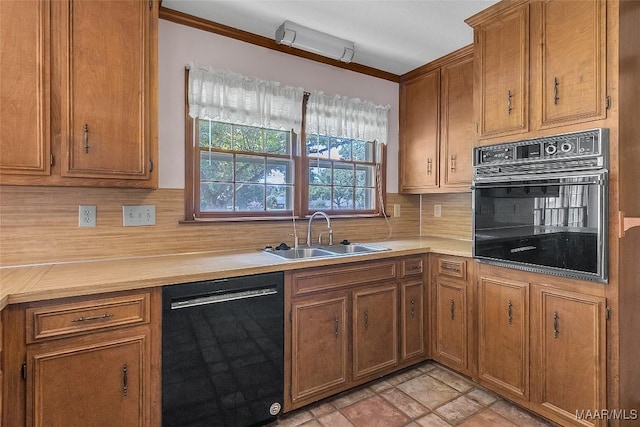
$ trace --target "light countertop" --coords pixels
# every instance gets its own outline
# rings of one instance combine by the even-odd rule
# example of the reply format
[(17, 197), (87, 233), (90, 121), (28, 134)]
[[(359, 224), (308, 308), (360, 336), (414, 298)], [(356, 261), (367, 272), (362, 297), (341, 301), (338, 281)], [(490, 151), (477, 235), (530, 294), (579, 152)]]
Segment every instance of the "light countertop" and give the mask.
[(286, 260), (257, 250), (204, 252), (144, 257), (138, 257), (63, 263), (42, 264), (0, 268), (0, 311), (5, 305), (67, 297), (139, 289), (164, 285), (253, 274), (341, 264), (351, 262), (417, 254), (432, 253), (467, 257), (471, 257), (471, 241), (431, 237), (422, 237), (413, 239), (366, 242), (373, 245), (388, 247), (389, 251), (330, 258), (294, 260)]

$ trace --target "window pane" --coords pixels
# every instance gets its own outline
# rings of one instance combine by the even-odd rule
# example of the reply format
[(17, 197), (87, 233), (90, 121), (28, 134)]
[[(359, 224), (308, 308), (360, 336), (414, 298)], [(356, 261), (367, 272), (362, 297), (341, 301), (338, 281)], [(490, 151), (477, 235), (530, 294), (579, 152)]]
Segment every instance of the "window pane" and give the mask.
[(372, 142), (368, 142), (356, 140), (354, 140), (352, 144), (353, 148), (353, 161), (359, 161), (374, 162), (374, 149), (373, 151), (374, 145)]
[(311, 135), (306, 138), (306, 150), (308, 157), (318, 158), (328, 158), (329, 154), (329, 138), (324, 136)]
[(265, 183), (265, 157), (245, 156), (238, 155), (236, 158), (236, 182), (256, 182)]
[(273, 130), (264, 130), (265, 140), (265, 149), (266, 153), (281, 154), (285, 155), (290, 153), (290, 149), (289, 132), (285, 131)]
[(331, 208), (331, 187), (325, 186), (309, 186), (309, 209), (327, 209)]
[(205, 212), (218, 211), (220, 212), (233, 211), (233, 184), (207, 183), (201, 183), (200, 188), (200, 211)]
[(214, 153), (208, 152), (201, 152), (200, 163), (200, 171), (201, 181), (233, 181), (233, 156), (229, 154)]
[(330, 158), (336, 160), (351, 160), (351, 141), (347, 139), (337, 138), (331, 138), (330, 142), (331, 144), (330, 154)]
[(270, 158), (267, 158), (266, 182), (270, 184), (292, 184), (294, 179), (293, 166), (293, 160), (282, 160)]
[(233, 149), (237, 151), (258, 152), (263, 152), (263, 133), (261, 128), (246, 126), (241, 126), (235, 125), (233, 132)]
[(337, 186), (354, 186), (355, 183), (354, 170), (353, 164), (340, 164), (336, 163), (334, 165), (333, 184)]
[(292, 186), (278, 185), (267, 185), (266, 189), (267, 193), (266, 201), (267, 205), (267, 210), (292, 210)]
[(265, 209), (264, 203), (265, 199), (265, 185), (236, 184), (236, 202), (235, 207), (237, 211), (264, 211)]
[(334, 187), (333, 196), (333, 203), (332, 208), (336, 210), (343, 210), (347, 209), (349, 210), (353, 209), (354, 204), (353, 203), (354, 191), (352, 187)]
[(370, 166), (356, 165), (356, 178), (355, 187), (374, 187), (375, 181), (375, 170), (374, 166)]
[(331, 184), (332, 175), (331, 172), (331, 164), (327, 162), (313, 162), (309, 169), (309, 184)]
[(375, 209), (375, 189), (356, 188), (355, 192), (356, 204), (355, 209), (364, 210), (371, 210)]

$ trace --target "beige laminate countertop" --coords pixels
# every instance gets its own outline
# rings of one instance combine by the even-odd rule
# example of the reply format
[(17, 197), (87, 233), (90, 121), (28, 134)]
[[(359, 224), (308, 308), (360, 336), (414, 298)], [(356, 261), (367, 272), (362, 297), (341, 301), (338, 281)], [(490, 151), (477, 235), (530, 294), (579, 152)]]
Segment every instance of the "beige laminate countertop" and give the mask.
[(146, 288), (164, 285), (244, 275), (340, 264), (351, 262), (433, 252), (440, 254), (471, 257), (471, 241), (431, 237), (422, 237), (413, 239), (372, 242), (367, 243), (392, 249), (387, 251), (359, 255), (307, 260), (285, 260), (257, 250), (207, 252), (62, 263), (42, 264), (0, 268), (0, 311), (7, 305), (58, 298)]

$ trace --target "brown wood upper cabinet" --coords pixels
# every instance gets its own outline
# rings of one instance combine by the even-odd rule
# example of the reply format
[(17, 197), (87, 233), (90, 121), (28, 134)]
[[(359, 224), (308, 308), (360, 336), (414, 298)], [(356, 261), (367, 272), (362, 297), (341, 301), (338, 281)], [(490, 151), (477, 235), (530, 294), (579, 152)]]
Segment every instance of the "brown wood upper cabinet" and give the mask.
[(482, 140), (601, 119), (606, 115), (605, 70), (606, 66), (605, 41), (606, 19), (604, 0), (589, 0), (568, 3), (560, 0), (531, 1), (515, 0), (500, 2), (465, 21), (474, 28), (475, 59), (474, 83), (475, 89), (474, 104), (478, 139)]
[[(135, 0), (117, 1), (80, 1), (72, 0), (53, 2), (2, 1), (2, 75), (11, 76), (12, 85), (2, 85), (2, 162), (0, 171), (3, 184), (25, 185), (103, 186), (153, 188), (157, 187), (157, 173), (153, 173), (157, 148), (157, 66), (156, 55), (158, 4), (153, 2)], [(5, 37), (15, 38), (15, 42), (4, 43)]]
[(449, 192), (468, 191), (471, 180), (471, 156), (475, 132), (473, 122), (473, 60), (472, 47), (468, 46), (453, 53), (402, 76), (400, 91), (400, 191), (404, 193)]

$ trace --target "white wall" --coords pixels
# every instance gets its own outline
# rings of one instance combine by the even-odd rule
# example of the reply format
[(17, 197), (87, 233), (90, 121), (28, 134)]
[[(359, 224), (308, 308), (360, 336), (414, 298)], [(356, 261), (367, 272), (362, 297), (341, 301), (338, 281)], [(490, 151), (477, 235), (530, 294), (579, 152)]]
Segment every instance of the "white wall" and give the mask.
[(159, 188), (184, 188), (184, 66), (191, 60), (203, 65), (231, 71), (252, 77), (256, 77), (310, 90), (321, 90), (330, 95), (336, 94), (368, 100), (381, 105), (390, 105), (389, 122), (389, 139), (387, 147), (388, 168), (387, 173), (387, 192), (398, 192), (397, 172), (398, 168), (398, 100), (399, 84), (275, 51), (167, 21), (159, 20), (159, 77)]

